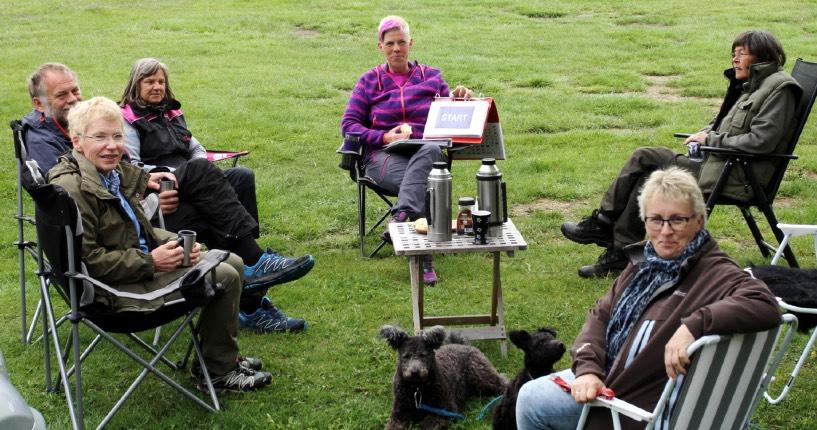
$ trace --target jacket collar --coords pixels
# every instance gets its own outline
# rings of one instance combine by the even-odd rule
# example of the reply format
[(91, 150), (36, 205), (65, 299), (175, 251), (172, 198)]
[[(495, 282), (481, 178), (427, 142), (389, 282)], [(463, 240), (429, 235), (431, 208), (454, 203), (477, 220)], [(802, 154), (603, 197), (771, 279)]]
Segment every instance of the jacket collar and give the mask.
[(756, 90), (767, 77), (783, 69), (775, 62), (767, 62), (765, 63), (756, 63), (750, 66), (750, 75), (748, 81), (743, 85), (743, 89), (750, 92)]
[[(71, 155), (68, 161), (75, 163), (77, 173), (81, 175), (81, 183), (80, 188), (83, 192), (87, 192), (100, 199), (118, 199), (110, 193), (100, 179), (99, 174), (95, 166), (83, 155), (75, 150), (72, 150)], [(138, 177), (131, 175), (130, 177), (123, 175), (122, 166), (122, 162), (115, 168), (121, 179), (120, 192), (125, 196), (130, 196), (135, 188)]]

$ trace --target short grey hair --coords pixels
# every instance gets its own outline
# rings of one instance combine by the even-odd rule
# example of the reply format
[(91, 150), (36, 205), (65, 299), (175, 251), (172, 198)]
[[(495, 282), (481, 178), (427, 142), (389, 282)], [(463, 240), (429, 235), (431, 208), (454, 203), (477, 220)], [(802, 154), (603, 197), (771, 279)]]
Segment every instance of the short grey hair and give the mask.
[(399, 16), (393, 15), (383, 17), (378, 26), (378, 41), (382, 42), (384, 39), (384, 35), (389, 31), (397, 29), (403, 33), (405, 37), (411, 40), (410, 29), (409, 25), (405, 19)]
[(140, 90), (139, 85), (141, 81), (147, 77), (151, 76), (160, 70), (164, 72), (166, 84), (165, 90), (165, 100), (171, 99), (175, 98), (170, 85), (168, 68), (165, 64), (158, 60), (153, 58), (142, 58), (135, 62), (130, 72), (129, 78), (120, 101), (120, 106), (124, 107), (129, 104), (133, 104), (144, 107), (147, 103), (139, 96)]
[(646, 205), (653, 197), (658, 196), (674, 201), (681, 201), (690, 203), (693, 210), (693, 215), (706, 215), (706, 209), (702, 191), (698, 185), (697, 180), (690, 172), (678, 167), (669, 167), (669, 168), (655, 171), (649, 176), (642, 189), (638, 197), (639, 215), (643, 220), (646, 215)]
[(44, 83), (45, 75), (48, 73), (68, 73), (73, 77), (75, 81), (78, 81), (77, 76), (70, 68), (65, 65), (60, 63), (51, 62), (40, 65), (30, 76), (27, 81), (28, 89), (31, 98), (46, 96), (46, 91)]

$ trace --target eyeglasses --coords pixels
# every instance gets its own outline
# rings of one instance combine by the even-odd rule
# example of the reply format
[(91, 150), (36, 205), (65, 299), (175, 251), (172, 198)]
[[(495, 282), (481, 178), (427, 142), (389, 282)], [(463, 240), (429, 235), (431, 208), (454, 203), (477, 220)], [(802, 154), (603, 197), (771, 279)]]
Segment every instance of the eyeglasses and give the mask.
[(733, 59), (738, 58), (736, 59), (740, 59), (744, 56), (748, 55), (752, 55), (751, 53), (743, 51), (736, 51), (731, 53), (731, 55)]
[(109, 139), (115, 142), (115, 143), (119, 143), (124, 141), (124, 134), (120, 133), (116, 133), (111, 135), (102, 134), (92, 135), (88, 135), (82, 136), (93, 141), (97, 143), (106, 143)]
[(667, 223), (672, 231), (683, 228), (693, 217), (692, 214), (691, 216), (674, 216), (667, 219), (657, 216), (645, 217), (644, 220), (646, 227), (657, 232), (663, 229), (664, 224)]

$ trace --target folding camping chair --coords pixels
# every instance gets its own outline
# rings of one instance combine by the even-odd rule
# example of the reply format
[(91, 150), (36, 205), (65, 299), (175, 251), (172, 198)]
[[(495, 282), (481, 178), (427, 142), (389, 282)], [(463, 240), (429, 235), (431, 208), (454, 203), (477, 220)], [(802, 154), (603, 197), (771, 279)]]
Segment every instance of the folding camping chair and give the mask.
[[(778, 404), (787, 396), (793, 385), (797, 376), (804, 365), (817, 340), (817, 327), (813, 328), (806, 344), (799, 356), (795, 365), (781, 390), (780, 394), (774, 397), (767, 392), (763, 394), (770, 404)], [(772, 265), (777, 264), (786, 248), (793, 237), (807, 235), (813, 238), (815, 250), (815, 254), (817, 257), (817, 225), (806, 225), (778, 224), (778, 228), (785, 234), (771, 262)], [(802, 314), (813, 315), (817, 316), (817, 308), (811, 308), (801, 307), (790, 304), (779, 298), (778, 303), (781, 308), (787, 311)]]
[[(357, 189), (358, 235), (360, 253), (361, 257), (373, 257), (388, 243), (382, 239), (372, 252), (367, 253), (365, 245), (366, 238), (383, 225), (391, 214), (391, 209), (394, 204), (391, 199), (397, 195), (380, 187), (373, 179), (366, 175), (364, 163), (365, 155), (365, 145), (359, 145), (358, 136), (348, 135), (337, 151), (341, 156), (340, 168), (349, 171), (350, 179), (356, 183)], [(371, 228), (366, 229), (366, 189), (373, 191), (386, 206), (379, 211), (377, 220)]]
[[(106, 340), (144, 368), (96, 428), (104, 428), (146, 376), (150, 372), (206, 410), (212, 412), (220, 410), (219, 402), (203, 360), (193, 321), (199, 309), (184, 299), (170, 301), (157, 311), (150, 313), (127, 312), (111, 313), (92, 303), (93, 291), (103, 290), (108, 294), (140, 300), (151, 300), (178, 292), (187, 285), (211, 288), (216, 285), (213, 269), (229, 255), (226, 251), (212, 250), (188, 274), (159, 290), (145, 294), (121, 292), (86, 275), (80, 259), (82, 227), (81, 218), (73, 199), (59, 186), (45, 183), (37, 175), (36, 162), (30, 161), (22, 183), (35, 202), (39, 253), (47, 256), (51, 266), (47, 271), (40, 258), (40, 286), (44, 308), (43, 318), (55, 350), (61, 352), (54, 355), (58, 366), (58, 385), (62, 385), (69, 408), (70, 421), (74, 429), (85, 429), (83, 393), (82, 365), (101, 340)], [(192, 345), (210, 395), (208, 404), (165, 374), (157, 365), (160, 361), (177, 371), (186, 365), (187, 357), (178, 363), (173, 363), (164, 356), (185, 329), (191, 333)], [(71, 331), (63, 351), (49, 286), (54, 286), (66, 298), (70, 307), (65, 316), (71, 323)], [(131, 333), (155, 328), (182, 319), (163, 346), (157, 350)], [(151, 355), (147, 361), (110, 334), (124, 334)], [(50, 343), (43, 341), (46, 373), (46, 388), (52, 391)], [(80, 324), (89, 328), (96, 336), (83, 351), (80, 344), (79, 331)], [(206, 278), (208, 273), (213, 273), (212, 280)], [(74, 381), (73, 393), (70, 378)]]
[[(777, 228), (778, 222), (773, 210), (772, 205), (787, 168), (789, 161), (798, 158), (793, 153), (817, 95), (817, 63), (807, 61), (797, 58), (791, 74), (803, 88), (803, 94), (797, 109), (794, 131), (783, 153), (775, 154), (754, 154), (735, 150), (728, 148), (701, 147), (701, 152), (723, 158), (726, 162), (714, 187), (706, 203), (708, 217), (716, 205), (730, 205), (739, 207), (744, 218), (763, 256), (768, 257), (778, 248), (765, 241), (750, 211), (751, 206), (757, 207), (764, 215), (778, 242), (783, 241), (783, 233)], [(752, 199), (748, 201), (740, 201), (725, 197), (721, 193), (732, 171), (736, 167), (741, 168), (753, 193)], [(771, 181), (764, 186), (760, 184), (755, 173), (753, 162), (773, 161), (775, 165)], [(785, 246), (783, 252), (790, 267), (798, 267), (795, 256), (789, 247)]]
[(765, 390), (791, 341), (797, 325), (797, 320), (792, 314), (784, 314), (781, 322), (789, 326), (781, 337), (780, 326), (761, 332), (723, 336), (717, 335), (703, 336), (691, 344), (687, 349), (691, 362), (686, 375), (677, 378), (681, 383), (676, 385), (676, 380), (668, 379), (654, 411), (647, 411), (618, 398), (609, 400), (598, 398), (584, 406), (577, 430), (583, 429), (592, 407), (604, 407), (611, 411), (614, 429), (621, 429), (620, 414), (640, 422), (647, 422), (646, 429), (745, 429), (762, 395)]

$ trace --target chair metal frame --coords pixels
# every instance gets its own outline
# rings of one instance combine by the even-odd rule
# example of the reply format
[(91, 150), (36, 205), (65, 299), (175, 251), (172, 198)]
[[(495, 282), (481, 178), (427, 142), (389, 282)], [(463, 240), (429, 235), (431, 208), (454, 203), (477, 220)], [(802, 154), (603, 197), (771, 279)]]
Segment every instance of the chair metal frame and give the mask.
[[(772, 205), (790, 160), (799, 158), (793, 153), (817, 96), (817, 63), (797, 58), (791, 74), (804, 90), (797, 108), (795, 128), (784, 152), (779, 154), (754, 154), (731, 149), (700, 146), (701, 152), (726, 159), (723, 169), (706, 203), (707, 216), (711, 215), (715, 205), (729, 205), (739, 207), (742, 214), (762, 255), (767, 258), (778, 248), (765, 241), (750, 210), (754, 206), (762, 212), (778, 242), (782, 242), (784, 235), (777, 227), (778, 221), (772, 209)], [(732, 171), (736, 166), (742, 169), (753, 192), (753, 198), (748, 201), (740, 201), (723, 197), (721, 193)], [(752, 165), (753, 161), (775, 161), (776, 165), (771, 181), (765, 187), (761, 185), (756, 176)], [(783, 254), (791, 267), (798, 267), (795, 255), (787, 245), (783, 247)]]
[(24, 163), (27, 158), (27, 152), (25, 141), (26, 126), (19, 120), (13, 120), (10, 124), (15, 155), (17, 173), (16, 192), (17, 209), (15, 215), (17, 223), (17, 239), (14, 243), (18, 250), (19, 285), (20, 289), (21, 339), (24, 344), (31, 344), (38, 320), (43, 308), (42, 298), (39, 300), (30, 321), (28, 320), (27, 297), (27, 276), (26, 259), (31, 257), (37, 265), (38, 261), (37, 243), (26, 239), (26, 225), (36, 226), (34, 216), (26, 215), (23, 188), (21, 176), (24, 168)]
[[(119, 330), (112, 332), (126, 336), (150, 355), (148, 361), (133, 351), (94, 321), (96, 317), (80, 307), (79, 303), (82, 290), (88, 285), (104, 290), (110, 294), (126, 295), (84, 274), (78, 256), (80, 242), (75, 239), (81, 235), (81, 224), (79, 212), (72, 198), (58, 186), (40, 183), (24, 184), (35, 201), (38, 238), (41, 245), (37, 250), (40, 257), (38, 275), (44, 310), (41, 315), (48, 335), (53, 345), (46, 339), (43, 343), (47, 391), (55, 391), (62, 386), (68, 406), (72, 429), (85, 429), (85, 407), (83, 399), (82, 365), (101, 340), (106, 340), (143, 367), (139, 374), (98, 425), (97, 429), (104, 428), (150, 372), (199, 406), (210, 412), (218, 412), (221, 407), (204, 362), (196, 327), (193, 322), (199, 308), (187, 309), (166, 323), (182, 320), (160, 348), (155, 348), (132, 333)], [(160, 361), (176, 372), (186, 366), (191, 348), (195, 353), (209, 393), (209, 404), (171, 378), (157, 366)], [(174, 364), (164, 356), (185, 330), (191, 332), (191, 344), (184, 359)], [(55, 288), (71, 307), (58, 321), (52, 302), (51, 287)], [(43, 249), (48, 241), (65, 240), (60, 245), (60, 255), (49, 255), (52, 267), (46, 267)], [(79, 329), (80, 324), (88, 327), (95, 336), (84, 349), (81, 345)], [(61, 339), (58, 328), (60, 320), (69, 320), (71, 329), (66, 339)], [(58, 369), (56, 379), (52, 381), (51, 360), (51, 346), (59, 353), (54, 354)], [(148, 330), (166, 322), (155, 323), (143, 321)], [(156, 298), (149, 295), (128, 294), (128, 297), (143, 296), (148, 300)], [(182, 303), (184, 299), (168, 302), (166, 306)], [(63, 230), (64, 238), (59, 234), (49, 234), (58, 229)], [(36, 162), (29, 161), (29, 165), (36, 169)], [(45, 208), (41, 205), (47, 201), (51, 208)], [(215, 285), (215, 274), (211, 271), (213, 284)], [(48, 211), (58, 212), (58, 217)], [(48, 195), (38, 197), (39, 192)], [(71, 385), (72, 377), (74, 382), (73, 391)]]
[[(786, 398), (794, 384), (795, 380), (817, 342), (817, 327), (813, 328), (805, 346), (799, 356), (783, 387), (777, 396), (773, 396), (768, 391), (763, 395), (769, 403), (775, 405), (781, 402)], [(784, 237), (771, 262), (772, 265), (776, 265), (779, 261), (785, 249), (789, 244), (792, 238), (798, 236), (809, 235), (813, 237), (815, 253), (817, 258), (817, 225), (778, 224), (778, 228), (784, 233)], [(778, 303), (781, 308), (787, 311), (813, 315), (817, 315), (817, 308), (808, 308), (800, 307), (790, 304), (779, 298)]]
[[(373, 178), (366, 175), (364, 162), (365, 156), (365, 145), (360, 145), (355, 149), (347, 147), (343, 142), (336, 152), (340, 154), (342, 158), (340, 166), (343, 170), (348, 170), (350, 179), (357, 185), (357, 192), (358, 241), (361, 258), (372, 258), (388, 243), (381, 239), (373, 251), (367, 253), (365, 241), (367, 237), (384, 224), (391, 213), (394, 202), (389, 198), (395, 198), (396, 194), (389, 192), (378, 185)], [(378, 213), (377, 221), (367, 230), (366, 225), (367, 221), (366, 212), (366, 189), (371, 190), (387, 206)]]
[[(781, 318), (781, 324), (769, 330), (751, 334), (717, 335), (704, 336), (691, 343), (687, 349), (691, 363), (680, 387), (676, 387), (677, 379), (668, 379), (653, 411), (647, 411), (618, 398), (608, 400), (598, 398), (584, 405), (576, 430), (583, 429), (592, 407), (603, 407), (610, 410), (614, 429), (621, 429), (620, 415), (626, 416), (634, 420), (647, 423), (646, 430), (652, 430), (662, 419), (669, 419), (669, 427), (686, 428), (699, 428), (679, 422), (688, 417), (690, 405), (696, 410), (703, 405), (708, 408), (719, 407), (718, 402), (710, 402), (710, 395), (698, 396), (704, 387), (703, 382), (712, 370), (726, 369), (726, 365), (719, 364), (717, 369), (710, 367), (701, 358), (706, 357), (706, 359), (731, 357), (730, 363), (742, 360), (757, 366), (742, 371), (750, 371), (750, 375), (731, 374), (733, 379), (743, 376), (750, 376), (751, 382), (741, 378), (738, 387), (744, 388), (725, 397), (734, 405), (736, 401), (741, 402), (736, 415), (728, 416), (719, 408), (717, 419), (726, 420), (732, 418), (740, 421), (739, 425), (720, 427), (726, 423), (711, 423), (700, 428), (746, 428), (751, 417), (790, 344), (797, 326), (797, 318), (790, 314), (784, 314)], [(755, 354), (744, 354), (748, 340), (756, 344), (763, 341), (761, 352)], [(675, 391), (679, 391), (673, 405), (669, 405)], [(787, 326), (786, 332), (781, 331), (782, 324)], [(665, 413), (666, 407), (671, 407), (670, 414)]]

